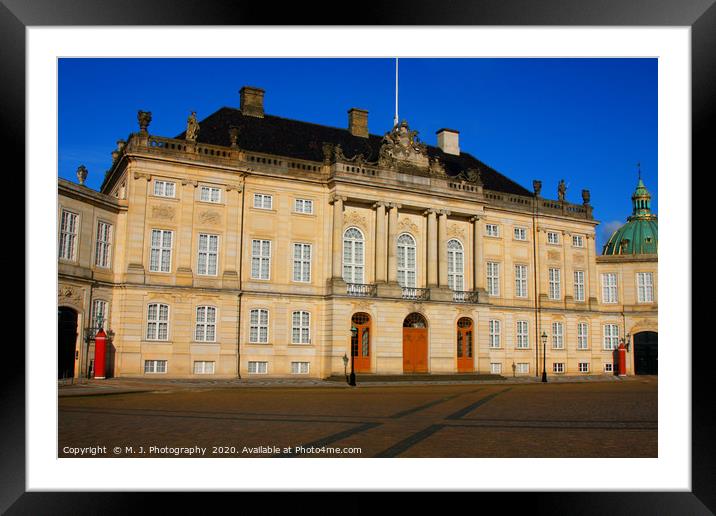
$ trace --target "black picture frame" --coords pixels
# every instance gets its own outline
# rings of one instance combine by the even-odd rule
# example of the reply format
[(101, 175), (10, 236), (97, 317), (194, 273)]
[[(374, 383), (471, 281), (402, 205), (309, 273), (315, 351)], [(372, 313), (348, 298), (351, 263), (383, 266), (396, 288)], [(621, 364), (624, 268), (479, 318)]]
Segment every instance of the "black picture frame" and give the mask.
[[(5, 77), (0, 84), (5, 149), (11, 149), (23, 168), (25, 157), (25, 29), (31, 26), (140, 25), (416, 25), (685, 26), (692, 27), (692, 170), (706, 170), (714, 140), (716, 65), (716, 7), (713, 0), (655, 0), (648, 2), (633, 0), (543, 0), (537, 3), (526, 0), (500, 0), (440, 2), (395, 0), (385, 5), (378, 3), (352, 4), (319, 2), (310, 5), (300, 2), (278, 4), (257, 2), (148, 0), (120, 2), (105, 0), (3, 0), (0, 4), (0, 69)], [(716, 467), (714, 439), (716, 429), (711, 391), (712, 343), (692, 346), (692, 488), (691, 492), (473, 493), (469, 506), (480, 507), (492, 502), (514, 511), (557, 514), (712, 514), (716, 509)], [(189, 512), (195, 504), (203, 514), (207, 509), (185, 493), (125, 493), (25, 492), (25, 355), (22, 347), (6, 342), (3, 358), (13, 367), (5, 367), (2, 399), (0, 511), (10, 514), (114, 514), (165, 510), (168, 496), (183, 506), (182, 512)], [(326, 510), (355, 513), (376, 509), (371, 502), (351, 503), (350, 494), (328, 498), (320, 505)], [(238, 509), (247, 509), (258, 494), (239, 493), (231, 494), (204, 493), (213, 497), (212, 506), (217, 509), (234, 497), (242, 497), (241, 504), (231, 504)], [(272, 503), (296, 510), (307, 493), (273, 494)], [(400, 503), (402, 511), (425, 508), (424, 495), (416, 494)], [(458, 505), (467, 496), (455, 494)], [(684, 338), (696, 342), (695, 335), (686, 334)]]

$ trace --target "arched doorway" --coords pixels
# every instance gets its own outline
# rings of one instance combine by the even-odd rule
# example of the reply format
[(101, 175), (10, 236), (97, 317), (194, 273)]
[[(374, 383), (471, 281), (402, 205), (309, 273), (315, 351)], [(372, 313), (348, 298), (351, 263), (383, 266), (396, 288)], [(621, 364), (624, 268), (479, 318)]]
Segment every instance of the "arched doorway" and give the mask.
[(77, 329), (78, 315), (75, 310), (67, 307), (58, 307), (58, 379), (70, 378), (74, 377), (76, 342), (77, 340)]
[(457, 366), (458, 372), (471, 372), (474, 370), (473, 347), (473, 322), (471, 318), (463, 317), (457, 321)]
[(351, 350), (354, 362), (353, 365), (355, 372), (370, 372), (371, 367), (370, 360), (371, 351), (370, 338), (370, 315), (360, 312), (353, 315), (351, 321)]
[(426, 319), (420, 313), (411, 313), (404, 319), (403, 328), (403, 373), (428, 373), (428, 332)]
[(640, 375), (654, 375), (658, 374), (658, 336), (657, 332), (649, 331), (645, 331), (634, 334), (634, 356), (635, 374)]

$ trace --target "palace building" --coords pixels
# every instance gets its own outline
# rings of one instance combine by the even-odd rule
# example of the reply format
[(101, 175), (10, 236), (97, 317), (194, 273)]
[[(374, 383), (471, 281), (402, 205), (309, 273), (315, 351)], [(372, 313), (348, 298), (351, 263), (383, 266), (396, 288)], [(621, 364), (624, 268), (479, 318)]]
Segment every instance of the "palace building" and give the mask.
[(563, 180), (554, 199), (543, 196), (541, 181), (533, 181), (530, 191), (461, 149), (458, 130), (438, 129), (434, 146), (423, 143), (404, 120), (383, 136), (369, 133), (367, 111), (349, 109), (347, 128), (336, 128), (264, 114), (263, 89), (243, 87), (238, 108), (224, 107), (199, 122), (192, 112), (185, 131), (172, 138), (151, 134), (151, 112), (138, 112), (138, 131), (119, 141), (99, 192), (85, 186), (87, 169), (78, 168), (78, 183), (58, 180), (58, 378), (87, 377), (94, 373), (94, 336), (101, 326), (109, 335), (108, 373), (115, 377), (228, 378), (260, 376), (324, 378), (344, 374), (344, 358), (352, 358), (358, 375), (493, 373), (504, 375), (540, 375), (545, 364), (548, 375), (615, 374), (618, 343), (626, 342), (627, 374), (657, 373), (657, 223), (650, 206), (650, 195), (640, 179), (633, 197), (634, 212), (597, 255), (594, 218), (588, 189), (581, 192), (582, 204), (568, 203)]

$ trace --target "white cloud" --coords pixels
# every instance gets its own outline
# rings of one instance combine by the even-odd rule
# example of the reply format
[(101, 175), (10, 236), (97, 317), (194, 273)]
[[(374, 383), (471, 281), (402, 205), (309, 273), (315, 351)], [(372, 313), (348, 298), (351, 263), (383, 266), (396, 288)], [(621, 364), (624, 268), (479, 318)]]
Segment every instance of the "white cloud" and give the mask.
[(604, 246), (613, 232), (620, 228), (625, 222), (618, 220), (613, 220), (600, 224), (597, 237), (598, 237), (597, 241), (598, 249), (599, 251)]

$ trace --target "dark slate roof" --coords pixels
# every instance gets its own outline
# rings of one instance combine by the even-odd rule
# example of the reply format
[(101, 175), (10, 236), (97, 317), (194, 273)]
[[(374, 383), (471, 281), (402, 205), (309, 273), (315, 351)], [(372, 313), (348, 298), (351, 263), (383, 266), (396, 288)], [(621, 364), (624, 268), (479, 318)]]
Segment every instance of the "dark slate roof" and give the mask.
[[(229, 131), (231, 126), (239, 127), (238, 146), (244, 150), (299, 159), (323, 162), (322, 146), (324, 142), (341, 145), (344, 154), (350, 158), (361, 152), (367, 161), (377, 161), (383, 136), (370, 134), (368, 138), (353, 136), (348, 129), (343, 129), (268, 115), (261, 118), (243, 115), (239, 109), (223, 107), (200, 122), (200, 129), (197, 142), (226, 146), (230, 146)], [(428, 156), (440, 158), (448, 175), (454, 176), (471, 168), (481, 169), (484, 188), (491, 190), (526, 196), (533, 196), (531, 192), (464, 151), (458, 156), (443, 153), (438, 147), (427, 146)], [(184, 139), (184, 132), (176, 137)]]

